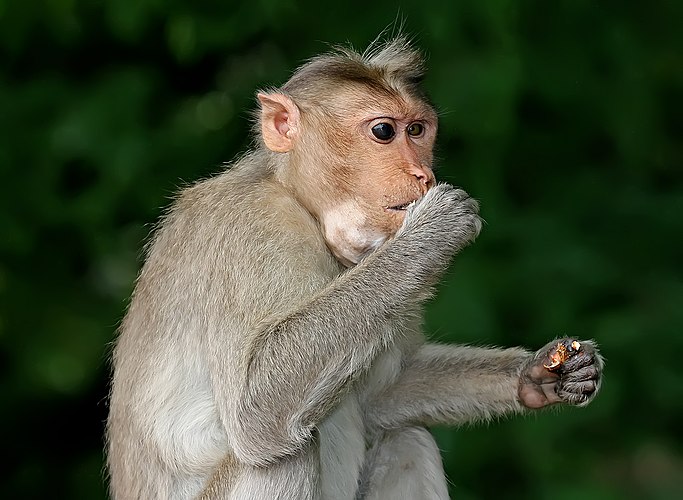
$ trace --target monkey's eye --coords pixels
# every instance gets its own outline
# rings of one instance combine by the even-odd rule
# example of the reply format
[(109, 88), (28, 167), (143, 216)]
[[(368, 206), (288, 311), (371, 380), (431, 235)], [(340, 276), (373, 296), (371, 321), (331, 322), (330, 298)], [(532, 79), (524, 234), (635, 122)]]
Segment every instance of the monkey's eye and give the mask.
[(421, 123), (417, 122), (414, 122), (409, 125), (406, 130), (408, 134), (409, 135), (413, 137), (417, 137), (421, 136), (424, 132), (424, 127)]
[(395, 135), (395, 131), (393, 127), (390, 123), (385, 122), (381, 122), (373, 126), (371, 130), (373, 135), (380, 141), (390, 141)]

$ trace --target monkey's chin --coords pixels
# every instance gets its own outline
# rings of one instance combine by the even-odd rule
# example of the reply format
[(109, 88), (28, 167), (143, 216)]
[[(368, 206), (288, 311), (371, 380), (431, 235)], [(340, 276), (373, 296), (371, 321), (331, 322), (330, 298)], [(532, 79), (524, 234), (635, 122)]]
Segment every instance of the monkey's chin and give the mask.
[(346, 267), (353, 267), (378, 248), (388, 239), (388, 235), (384, 235), (379, 231), (365, 227), (357, 227), (348, 224), (343, 226), (331, 225), (323, 225), (324, 229), (324, 236), (327, 244), (334, 256)]
[(383, 244), (389, 237), (386, 230), (374, 227), (371, 220), (361, 206), (355, 200), (344, 203), (339, 203), (332, 209), (324, 211), (320, 214), (320, 221), (323, 231), (324, 238), (333, 255), (346, 267), (353, 267)]
[(328, 239), (327, 242), (328, 246), (336, 258), (346, 267), (353, 267), (366, 257), (372, 253), (378, 248), (387, 240), (387, 236), (378, 236), (373, 238), (344, 240), (338, 236), (332, 240)]

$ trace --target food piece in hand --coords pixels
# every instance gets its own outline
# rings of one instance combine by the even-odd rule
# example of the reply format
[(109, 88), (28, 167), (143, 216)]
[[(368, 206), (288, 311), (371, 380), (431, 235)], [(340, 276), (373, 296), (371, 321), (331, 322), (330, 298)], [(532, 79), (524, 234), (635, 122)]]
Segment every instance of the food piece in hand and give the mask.
[(550, 362), (542, 365), (547, 369), (553, 371), (559, 370), (566, 361), (571, 357), (577, 354), (581, 348), (581, 344), (575, 340), (565, 340), (558, 343), (554, 351), (549, 357)]

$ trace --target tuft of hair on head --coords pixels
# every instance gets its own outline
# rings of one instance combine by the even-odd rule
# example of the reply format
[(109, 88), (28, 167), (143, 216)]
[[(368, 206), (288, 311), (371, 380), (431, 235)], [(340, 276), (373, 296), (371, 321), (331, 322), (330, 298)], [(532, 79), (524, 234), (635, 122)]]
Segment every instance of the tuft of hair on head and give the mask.
[(367, 49), (361, 53), (349, 46), (334, 46), (330, 52), (312, 58), (294, 72), (293, 76), (282, 86), (282, 91), (299, 100), (317, 99), (321, 91), (332, 90), (342, 82), (355, 82), (374, 88), (380, 87), (384, 90), (403, 92), (424, 98), (423, 92), (420, 85), (425, 74), (425, 61), (420, 51), (414, 48), (409, 38), (404, 35), (400, 35), (388, 40), (379, 37), (373, 41)]
[(422, 81), (425, 71), (425, 61), (421, 52), (414, 48), (412, 41), (406, 35), (400, 35), (392, 39), (385, 41), (379, 38), (372, 42), (361, 56), (365, 64), (382, 72), (386, 79), (402, 81), (416, 86)]

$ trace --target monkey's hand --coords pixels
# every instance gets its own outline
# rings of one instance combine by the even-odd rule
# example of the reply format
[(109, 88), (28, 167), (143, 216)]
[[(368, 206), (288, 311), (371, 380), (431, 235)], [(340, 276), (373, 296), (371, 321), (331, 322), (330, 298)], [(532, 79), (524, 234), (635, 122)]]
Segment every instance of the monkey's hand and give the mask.
[(524, 406), (534, 409), (557, 403), (566, 403), (584, 407), (592, 400), (599, 390), (603, 366), (603, 360), (594, 344), (589, 341), (577, 341), (573, 339), (565, 338), (552, 341), (535, 353), (522, 369), (520, 376), (518, 394), (519, 400)]
[(482, 222), (478, 214), (478, 203), (463, 190), (455, 188), (449, 184), (441, 183), (429, 190), (425, 196), (408, 208), (403, 225), (396, 235), (396, 239), (405, 243), (403, 252), (412, 262), (421, 263), (425, 268), (426, 273), (438, 278), (448, 264), (453, 255), (475, 239), (481, 229)]

